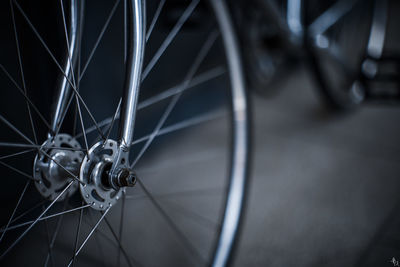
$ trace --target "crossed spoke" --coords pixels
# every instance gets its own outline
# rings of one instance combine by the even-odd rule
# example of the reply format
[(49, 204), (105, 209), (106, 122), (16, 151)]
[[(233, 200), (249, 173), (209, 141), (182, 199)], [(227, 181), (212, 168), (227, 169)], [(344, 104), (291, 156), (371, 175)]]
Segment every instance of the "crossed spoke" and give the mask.
[[(16, 44), (18, 59), (19, 66), (24, 93), (26, 95), (27, 95), (27, 91), (26, 86), (25, 79), (22, 62), (20, 50), (20, 45), (18, 37), (17, 28), (15, 20), (14, 11), (12, 0), (10, 0), (10, 4), (11, 14), (13, 25), (15, 40), (16, 40)], [(30, 107), (29, 102), (25, 99), (26, 104), (30, 121), (30, 122), (35, 143), (38, 143), (37, 138), (35, 127), (32, 116)]]
[[(210, 50), (218, 36), (220, 32), (216, 31), (212, 31), (207, 38), (205, 42), (201, 48), (193, 63), (188, 72), (182, 84), (182, 89), (188, 85), (200, 66), (206, 56)], [(167, 119), (180, 98), (183, 92), (179, 92), (178, 94), (174, 95), (157, 124), (155, 128), (139, 153), (136, 157), (131, 165), (132, 169), (148, 148), (161, 129)]]
[(74, 182), (75, 181), (71, 181), (59, 194), (47, 207), (39, 216), (36, 220), (32, 222), (26, 230), (9, 246), (0, 256), (0, 260), (4, 258), (12, 248), (14, 248), (20, 241), (36, 224), (57, 201), (72, 185)]
[(200, 0), (192, 0), (192, 1), (189, 5), (185, 10), (175, 25), (157, 51), (153, 57), (144, 69), (142, 73), (142, 81), (146, 79), (146, 78), (150, 72), (154, 67), (167, 48), (180, 30), (184, 24), (190, 16), (198, 4)]

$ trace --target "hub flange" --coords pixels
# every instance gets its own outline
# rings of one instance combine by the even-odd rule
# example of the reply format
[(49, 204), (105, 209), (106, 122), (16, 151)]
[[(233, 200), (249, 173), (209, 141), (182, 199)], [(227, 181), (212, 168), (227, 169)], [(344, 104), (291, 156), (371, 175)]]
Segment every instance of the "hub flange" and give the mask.
[[(78, 177), (80, 163), (81, 163), (84, 154), (81, 150), (80, 144), (71, 136), (67, 134), (59, 134), (54, 137), (49, 139), (43, 143), (41, 150), (44, 152), (39, 152), (36, 156), (34, 162), (34, 168), (33, 175), (36, 180), (35, 185), (41, 195), (50, 200), (54, 200), (70, 181), (72, 180), (71, 173)], [(75, 192), (78, 186), (78, 183), (74, 183), (64, 194), (59, 197), (58, 201), (61, 201), (70, 196)], [(62, 165), (65, 169), (61, 168), (58, 164)], [(70, 172), (69, 174), (66, 170)]]
[[(89, 150), (89, 153), (84, 158), (81, 165), (79, 178), (83, 182), (80, 186), (80, 191), (85, 202), (92, 205), (92, 208), (99, 210), (104, 210), (113, 205), (120, 199), (125, 189), (123, 187), (117, 188), (110, 182), (109, 172), (113, 164), (117, 159), (118, 145), (116, 141), (112, 140), (108, 140), (105, 142), (101, 141), (92, 146)], [(124, 165), (129, 161), (127, 157), (118, 158), (122, 167)]]

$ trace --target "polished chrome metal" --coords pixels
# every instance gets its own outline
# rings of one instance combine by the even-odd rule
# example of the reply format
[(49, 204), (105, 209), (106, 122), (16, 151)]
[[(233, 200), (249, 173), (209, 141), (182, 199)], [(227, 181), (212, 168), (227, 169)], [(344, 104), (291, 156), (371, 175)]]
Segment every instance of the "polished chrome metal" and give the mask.
[(124, 89), (124, 94), (121, 111), (121, 118), (119, 138), (119, 146), (122, 151), (128, 151), (133, 140), (133, 136), (139, 89), (141, 81), (141, 76), (143, 61), (145, 38), (145, 10), (144, 1), (140, 0), (133, 0), (128, 2), (127, 6), (128, 10), (128, 17), (127, 24), (128, 30), (127, 39), (128, 45), (126, 69)]
[[(105, 210), (109, 207), (113, 206), (120, 198), (124, 189), (119, 187), (116, 189), (110, 184), (109, 175), (112, 164), (117, 161), (118, 147), (117, 141), (107, 140), (106, 142), (100, 141), (90, 148), (87, 155), (83, 158), (79, 174), (79, 178), (82, 183), (80, 186), (80, 191), (83, 199), (87, 204), (91, 204), (91, 207), (97, 210)], [(128, 160), (127, 158), (123, 158), (124, 162)]]
[(227, 8), (223, 0), (210, 1), (215, 12), (222, 36), (228, 62), (230, 72), (230, 76), (232, 99), (233, 132), (235, 132), (233, 139), (233, 146), (230, 176), (230, 183), (227, 196), (223, 220), (212, 264), (212, 266), (222, 267), (226, 265), (232, 249), (238, 229), (243, 205), (245, 190), (247, 168), (248, 146), (247, 142), (248, 138), (247, 103), (246, 99), (245, 86), (237, 42)]
[(317, 18), (311, 24), (308, 28), (308, 35), (311, 37), (316, 38), (323, 34), (331, 27), (335, 24), (349, 12), (353, 9), (354, 5), (360, 0), (339, 0), (330, 7)]
[(376, 60), (381, 58), (385, 41), (388, 13), (388, 4), (387, 0), (378, 0), (374, 2), (374, 8), (373, 15), (372, 24), (367, 47), (367, 54), (368, 58), (363, 62), (362, 67), (363, 74), (370, 78), (374, 78), (378, 71), (378, 68)]
[[(54, 137), (48, 139), (41, 147), (41, 151), (36, 156), (34, 162), (34, 168), (33, 175), (35, 179), (35, 185), (40, 194), (49, 200), (53, 200), (57, 198), (61, 190), (72, 180), (71, 173), (76, 176), (78, 175), (80, 166), (83, 156), (83, 152), (78, 150), (81, 149), (80, 143), (71, 136), (67, 134), (59, 134)], [(78, 183), (74, 183), (67, 191), (67, 192), (57, 199), (61, 201), (70, 196), (75, 192), (78, 187)], [(78, 149), (76, 150), (67, 150), (62, 148)], [(62, 164), (63, 168), (60, 167), (57, 163)], [(48, 158), (49, 155), (51, 159)]]
[(287, 3), (287, 24), (290, 31), (293, 35), (297, 36), (301, 36), (303, 32), (302, 17), (302, 1), (300, 0), (288, 0)]
[(69, 41), (68, 45), (67, 54), (65, 58), (65, 63), (63, 69), (65, 75), (61, 75), (60, 82), (56, 96), (56, 102), (53, 110), (51, 124), (51, 131), (48, 136), (51, 136), (55, 134), (59, 126), (62, 121), (63, 115), (66, 111), (68, 104), (72, 91), (71, 85), (68, 80), (72, 80), (74, 68), (77, 58), (79, 48), (79, 44), (78, 31), (79, 27), (78, 20), (79, 22), (78, 13), (78, 4), (77, 0), (70, 0), (69, 33), (68, 39)]

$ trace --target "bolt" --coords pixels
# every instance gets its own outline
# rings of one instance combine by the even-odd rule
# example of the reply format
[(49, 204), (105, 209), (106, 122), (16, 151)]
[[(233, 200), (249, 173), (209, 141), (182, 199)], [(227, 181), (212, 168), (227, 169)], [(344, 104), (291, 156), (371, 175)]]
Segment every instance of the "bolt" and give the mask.
[(135, 173), (126, 168), (123, 168), (119, 170), (116, 176), (116, 184), (121, 187), (131, 187), (135, 186), (136, 182), (136, 178), (137, 180)]

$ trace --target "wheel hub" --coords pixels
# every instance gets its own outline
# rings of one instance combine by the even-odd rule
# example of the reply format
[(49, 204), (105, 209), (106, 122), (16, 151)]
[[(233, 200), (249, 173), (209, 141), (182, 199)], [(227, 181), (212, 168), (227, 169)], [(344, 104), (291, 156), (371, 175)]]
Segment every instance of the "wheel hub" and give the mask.
[[(34, 161), (34, 170), (33, 175), (36, 180), (35, 185), (41, 195), (50, 200), (54, 200), (65, 187), (73, 178), (71, 174), (77, 176), (79, 172), (79, 167), (84, 153), (80, 151), (81, 147), (77, 141), (71, 136), (67, 134), (58, 134), (58, 135), (44, 142), (41, 148), (42, 152), (37, 154)], [(74, 183), (64, 194), (59, 197), (58, 201), (61, 201), (70, 196), (76, 191), (78, 184)], [(61, 164), (64, 168), (60, 167)]]
[[(123, 155), (122, 157), (118, 157), (118, 145), (116, 141), (112, 140), (108, 140), (105, 142), (100, 141), (91, 147), (88, 154), (84, 158), (81, 165), (79, 177), (82, 182), (80, 186), (80, 191), (85, 202), (93, 206), (91, 207), (98, 210), (104, 210), (113, 205), (119, 200), (125, 190), (124, 187), (129, 186), (134, 186), (136, 177), (127, 167), (128, 159), (127, 155)], [(112, 178), (109, 173), (114, 163), (118, 165), (116, 176)]]

